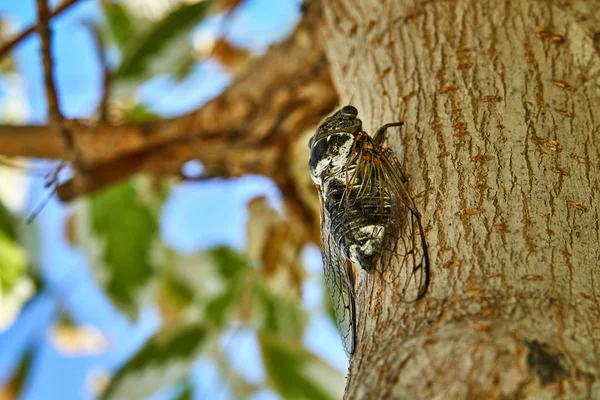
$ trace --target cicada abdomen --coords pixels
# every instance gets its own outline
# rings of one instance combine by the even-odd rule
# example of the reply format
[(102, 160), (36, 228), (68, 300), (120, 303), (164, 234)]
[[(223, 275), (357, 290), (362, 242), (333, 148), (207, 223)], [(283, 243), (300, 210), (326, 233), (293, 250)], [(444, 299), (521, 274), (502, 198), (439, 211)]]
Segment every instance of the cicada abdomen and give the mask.
[(391, 200), (389, 193), (383, 188), (374, 184), (372, 177), (365, 178), (353, 176), (357, 173), (356, 165), (351, 165), (343, 176), (327, 178), (324, 184), (324, 191), (325, 207), (328, 211), (330, 216), (330, 229), (336, 242), (343, 252), (345, 256), (366, 270), (371, 270), (381, 252), (388, 224), (390, 222)]

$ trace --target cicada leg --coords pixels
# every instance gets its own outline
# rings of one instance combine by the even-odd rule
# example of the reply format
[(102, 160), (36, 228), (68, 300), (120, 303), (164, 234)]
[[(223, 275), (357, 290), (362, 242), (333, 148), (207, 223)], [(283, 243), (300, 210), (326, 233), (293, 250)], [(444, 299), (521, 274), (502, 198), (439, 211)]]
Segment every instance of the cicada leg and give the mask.
[(404, 125), (404, 122), (400, 121), (400, 122), (389, 123), (384, 125), (377, 130), (373, 136), (372, 140), (375, 146), (380, 147), (383, 143), (385, 139), (385, 135), (388, 128), (402, 126)]

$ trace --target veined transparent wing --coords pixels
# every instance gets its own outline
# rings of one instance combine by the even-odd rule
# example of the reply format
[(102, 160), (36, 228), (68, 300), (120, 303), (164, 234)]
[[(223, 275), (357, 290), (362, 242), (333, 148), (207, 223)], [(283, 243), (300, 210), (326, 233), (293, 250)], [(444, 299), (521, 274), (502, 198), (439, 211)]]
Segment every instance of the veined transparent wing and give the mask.
[(356, 324), (355, 305), (354, 284), (349, 272), (350, 262), (343, 254), (330, 233), (330, 226), (328, 213), (324, 206), (321, 190), (322, 189), (318, 188), (320, 204), (321, 204), (321, 248), (323, 263), (325, 280), (334, 310), (338, 327), (346, 354), (350, 357), (353, 353), (355, 348)]
[[(400, 165), (391, 149), (375, 148), (377, 154), (375, 168), (379, 170), (377, 175), (382, 179), (381, 186), (391, 193), (394, 204), (389, 227), (386, 233), (387, 237), (384, 242), (384, 253), (380, 260), (379, 272), (384, 273), (389, 269), (392, 281), (398, 284), (396, 291), (401, 297), (402, 302), (413, 302), (424, 296), (428, 288), (430, 276), (430, 267), (426, 240), (419, 213), (413, 200), (407, 189)], [(392, 269), (388, 268), (393, 263), (399, 266)]]

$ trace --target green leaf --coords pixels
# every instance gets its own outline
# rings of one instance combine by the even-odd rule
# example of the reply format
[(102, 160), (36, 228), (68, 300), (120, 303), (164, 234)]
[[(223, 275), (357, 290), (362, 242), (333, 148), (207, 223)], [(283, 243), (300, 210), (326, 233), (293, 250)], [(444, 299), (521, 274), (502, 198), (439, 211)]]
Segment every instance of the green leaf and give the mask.
[(152, 111), (145, 106), (140, 104), (137, 104), (130, 108), (129, 108), (124, 111), (124, 121), (134, 123), (139, 122), (147, 122), (157, 120), (161, 118), (158, 114)]
[(104, 285), (110, 297), (122, 308), (127, 311), (135, 311), (137, 291), (146, 283), (153, 273), (154, 269), (151, 259), (151, 252), (153, 241), (157, 239), (158, 227), (157, 217), (151, 206), (142, 202), (132, 183), (126, 183), (114, 186), (96, 195), (91, 198), (91, 211), (92, 229), (104, 242), (102, 257), (105, 269), (105, 280)]
[(225, 287), (219, 294), (215, 296), (206, 303), (205, 311), (207, 318), (211, 321), (219, 328), (224, 328), (229, 321), (232, 312), (244, 297), (242, 296), (244, 285), (249, 285), (249, 280), (245, 279), (249, 274), (256, 272), (245, 255), (227, 246), (218, 246), (210, 249), (205, 252), (215, 268), (215, 272), (219, 275)]
[(134, 21), (127, 9), (122, 3), (112, 2), (102, 2), (109, 31), (116, 44), (121, 48), (135, 35)]
[(199, 355), (208, 331), (201, 325), (196, 323), (180, 327), (163, 330), (150, 339), (114, 376), (105, 390), (102, 394), (101, 399), (115, 399), (119, 398), (134, 399), (140, 399), (150, 396), (160, 388), (183, 381), (188, 374), (191, 365)]
[(191, 384), (187, 383), (184, 387), (183, 390), (172, 400), (191, 400), (194, 398), (194, 394), (193, 387)]
[[(229, 322), (231, 315), (237, 308), (243, 297), (245, 287), (250, 284), (249, 274), (255, 274), (256, 270), (252, 268), (245, 255), (225, 246), (220, 246), (192, 255), (182, 255), (171, 252), (166, 261), (170, 278), (176, 282), (178, 287), (177, 291), (181, 293), (187, 293), (188, 304), (201, 305), (201, 309), (197, 313), (208, 320), (214, 327), (223, 328)], [(251, 298), (251, 291), (247, 291), (246, 298)]]
[(239, 299), (237, 287), (230, 287), (229, 289), (206, 303), (205, 312), (208, 319), (215, 324), (217, 328), (222, 329), (229, 321), (231, 313), (237, 300)]
[(207, 250), (207, 254), (211, 257), (215, 264), (219, 273), (226, 279), (235, 279), (245, 272), (251, 269), (251, 265), (247, 257), (243, 254), (227, 246), (218, 246)]
[(0, 232), (0, 287), (2, 293), (10, 292), (20, 277), (26, 273), (27, 263), (27, 255), (20, 245), (14, 241), (7, 235), (3, 232)]
[(174, 78), (178, 81), (182, 81), (186, 78), (198, 61), (198, 57), (192, 52), (190, 51), (183, 54), (182, 58), (178, 59), (175, 63), (175, 67), (173, 72)]
[(269, 383), (283, 398), (292, 400), (299, 399), (321, 400), (338, 399), (342, 397), (345, 384), (343, 375), (332, 367), (304, 348), (301, 343), (283, 339), (274, 335), (259, 334), (259, 342)]
[(164, 277), (163, 285), (164, 283), (164, 288), (172, 298), (183, 305), (189, 305), (193, 300), (195, 295), (194, 288), (190, 284), (179, 277), (173, 274), (169, 274)]
[(17, 236), (16, 221), (1, 201), (0, 204), (0, 231), (7, 235), (11, 239), (17, 241)]
[[(123, 61), (116, 74), (116, 78), (131, 78), (149, 73), (150, 65), (152, 61), (164, 62), (169, 60), (180, 59), (174, 53), (181, 53), (192, 50), (188, 37), (193, 27), (203, 20), (212, 5), (212, 1), (204, 1), (193, 4), (184, 4), (156, 23), (143, 33), (130, 42), (123, 52)], [(170, 56), (165, 56), (166, 51)]]
[(305, 312), (301, 307), (300, 303), (290, 298), (286, 298), (274, 293), (260, 283), (258, 283), (255, 290), (255, 294), (261, 307), (259, 308), (262, 313), (262, 321), (259, 329), (263, 332), (274, 334), (284, 337), (300, 340), (307, 322), (307, 317)]

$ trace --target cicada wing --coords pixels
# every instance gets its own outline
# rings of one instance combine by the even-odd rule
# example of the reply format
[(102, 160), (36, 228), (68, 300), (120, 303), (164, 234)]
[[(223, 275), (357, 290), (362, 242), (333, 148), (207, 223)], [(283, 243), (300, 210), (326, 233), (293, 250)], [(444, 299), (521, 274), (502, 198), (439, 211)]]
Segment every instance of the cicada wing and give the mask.
[(319, 189), (319, 198), (321, 206), (321, 248), (323, 263), (325, 280), (334, 310), (338, 328), (341, 336), (345, 352), (349, 357), (353, 354), (355, 347), (356, 326), (355, 303), (354, 284), (349, 272), (348, 268), (350, 268), (349, 262), (343, 254), (341, 250), (334, 240), (333, 236), (330, 231), (330, 221), (326, 208), (325, 210), (322, 194)]
[[(400, 287), (395, 290), (404, 302), (413, 302), (425, 295), (429, 284), (430, 267), (426, 240), (419, 213), (411, 196), (406, 187), (399, 163), (390, 149), (378, 149), (380, 162), (374, 164), (374, 168), (379, 168), (378, 175), (382, 181), (379, 185), (390, 192), (392, 205), (390, 218), (384, 242), (384, 250), (379, 265), (380, 273), (389, 270), (392, 275), (391, 280)], [(398, 268), (387, 268), (393, 264), (398, 264)]]

